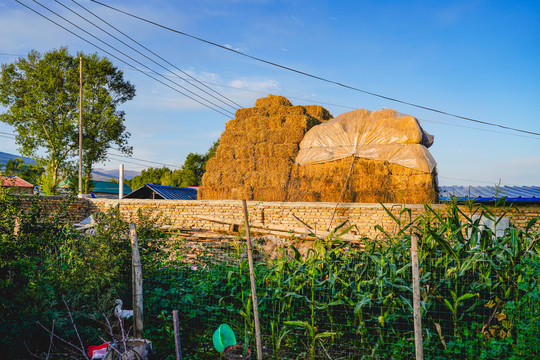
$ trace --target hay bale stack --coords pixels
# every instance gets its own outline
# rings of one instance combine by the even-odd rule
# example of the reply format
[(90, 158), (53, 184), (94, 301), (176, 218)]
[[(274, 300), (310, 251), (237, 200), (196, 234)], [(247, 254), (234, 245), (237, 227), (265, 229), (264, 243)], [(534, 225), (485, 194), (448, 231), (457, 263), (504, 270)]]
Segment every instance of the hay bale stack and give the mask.
[[(438, 189), (435, 169), (436, 163), (427, 149), (433, 142), (433, 137), (424, 131), (414, 117), (402, 114), (390, 109), (372, 112), (364, 109), (359, 109), (339, 115), (334, 119), (311, 129), (303, 139), (292, 174), (288, 194), (288, 201), (354, 202), (431, 203), (438, 199)], [(344, 196), (340, 199), (342, 190)]]
[(344, 191), (341, 202), (375, 203), (379, 201), (385, 203), (404, 203), (409, 204), (434, 203), (438, 198), (438, 189), (435, 172), (431, 174), (382, 161), (359, 158), (355, 158), (352, 170), (351, 165), (353, 157), (318, 164), (304, 165), (295, 165), (292, 172), (288, 192), (288, 201), (297, 202), (301, 201), (314, 202), (337, 202), (344, 186), (348, 174), (351, 168), (351, 175)]
[[(227, 123), (215, 157), (208, 161), (203, 179), (203, 185), (198, 191), (199, 199), (219, 199), (268, 201), (347, 202), (432, 203), (438, 199), (438, 190), (434, 160), (427, 149), (433, 142), (433, 137), (422, 130), (415, 118), (389, 110), (371, 112), (361, 109), (340, 115), (332, 120), (328, 111), (320, 106), (294, 106), (284, 97), (270, 95), (256, 101), (255, 107), (237, 110), (235, 118)], [(341, 199), (339, 198), (345, 183), (347, 185)]]
[(286, 201), (290, 177), (299, 148), (300, 143), (307, 131), (314, 126), (331, 119), (330, 113), (321, 106), (292, 106), (288, 99), (280, 96), (269, 95), (265, 98), (258, 99), (253, 107), (238, 110), (234, 119), (227, 122), (215, 157), (208, 161), (202, 183), (198, 193), (199, 199), (228, 199), (237, 200), (242, 199), (268, 201)]

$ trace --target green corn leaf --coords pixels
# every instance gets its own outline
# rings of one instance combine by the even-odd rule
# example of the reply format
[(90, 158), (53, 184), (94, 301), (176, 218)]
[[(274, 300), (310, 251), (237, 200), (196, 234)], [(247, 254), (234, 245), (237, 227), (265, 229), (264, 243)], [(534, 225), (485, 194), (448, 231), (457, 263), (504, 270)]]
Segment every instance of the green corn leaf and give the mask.
[(302, 256), (296, 247), (291, 245), (290, 248), (292, 248), (294, 252), (294, 257), (296, 261), (300, 261), (302, 260)]
[(367, 297), (365, 297), (357, 303), (355, 307), (354, 312), (356, 314), (358, 314), (363, 307), (368, 304), (371, 303), (371, 298)]
[(315, 340), (317, 340), (323, 338), (332, 337), (338, 335), (338, 333), (336, 332), (321, 332), (323, 333), (319, 333), (315, 336)]
[(454, 258), (459, 262), (459, 257), (452, 247), (449, 242), (445, 240), (432, 230), (429, 231), (429, 232), (433, 239), (444, 249), (446, 253), (450, 255)]
[(400, 220), (397, 218), (395, 216), (384, 204), (379, 201), (378, 201), (379, 203), (383, 208), (388, 215), (393, 219), (396, 224), (400, 225)]
[(472, 257), (468, 259), (463, 263), (462, 263), (458, 276), (463, 276), (465, 272), (472, 268), (474, 269), (475, 266), (479, 260), (483, 257), (483, 253), (477, 253)]
[(461, 302), (468, 299), (478, 296), (478, 294), (472, 294), (468, 293), (459, 297), (455, 303), (456, 303), (456, 306)]
[(540, 217), (533, 217), (528, 223), (525, 229), (525, 231), (528, 235), (530, 229), (535, 225), (538, 220), (539, 222)]
[(396, 275), (400, 275), (406, 271), (408, 271), (406, 270), (412, 266), (412, 265), (413, 264), (409, 263), (407, 264), (398, 270), (396, 271)]
[(329, 303), (328, 302), (328, 306), (332, 306), (343, 305), (344, 303), (344, 301), (340, 299), (338, 300), (333, 301)]
[(308, 322), (304, 321), (284, 321), (284, 324), (287, 325), (292, 326), (303, 327), (309, 329), (311, 328), (311, 326)]
[(453, 307), (450, 302), (446, 299), (444, 299), (444, 303), (447, 308), (453, 313), (455, 312)]

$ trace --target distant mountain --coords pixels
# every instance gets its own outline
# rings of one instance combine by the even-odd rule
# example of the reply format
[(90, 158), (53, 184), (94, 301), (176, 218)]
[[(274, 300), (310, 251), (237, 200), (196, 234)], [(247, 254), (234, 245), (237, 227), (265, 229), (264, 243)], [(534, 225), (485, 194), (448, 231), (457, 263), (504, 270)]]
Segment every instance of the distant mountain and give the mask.
[[(93, 170), (92, 175), (93, 179), (97, 181), (108, 181), (111, 179), (119, 180), (119, 170), (117, 169), (113, 170), (109, 170), (97, 168)], [(140, 171), (128, 170), (124, 170), (124, 179), (131, 179), (136, 176), (140, 175), (141, 173)]]
[(34, 160), (29, 158), (23, 157), (19, 155), (15, 155), (3, 152), (0, 152), (0, 165), (4, 166), (9, 160), (14, 160), (12, 159), (20, 158), (24, 161), (26, 165), (30, 164), (34, 164), (37, 162)]
[[(110, 181), (110, 179), (115, 179), (117, 182), (119, 179), (119, 170), (108, 170), (97, 168), (92, 172), (93, 179), (97, 181)], [(3, 152), (0, 152), (0, 169), (3, 168), (8, 161), (16, 158), (20, 158), (24, 161), (26, 165), (31, 164), (35, 164), (36, 160), (16, 155)], [(128, 170), (124, 170), (124, 179), (130, 179), (141, 174), (141, 171)]]

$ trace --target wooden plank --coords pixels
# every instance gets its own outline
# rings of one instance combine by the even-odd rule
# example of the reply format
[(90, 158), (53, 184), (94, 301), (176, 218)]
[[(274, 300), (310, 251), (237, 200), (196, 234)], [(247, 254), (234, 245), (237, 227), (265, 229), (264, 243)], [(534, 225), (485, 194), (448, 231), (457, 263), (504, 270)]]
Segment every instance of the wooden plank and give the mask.
[[(254, 224), (251, 224), (250, 227), (258, 232), (278, 232), (290, 234), (291, 231), (298, 235), (310, 235), (315, 232), (299, 228), (290, 228), (275, 226), (266, 226)], [(195, 216), (195, 218), (202, 220), (219, 223), (227, 225), (234, 225), (243, 226), (243, 224), (237, 222), (206, 216)], [(359, 242), (360, 238), (353, 235), (344, 235), (340, 237), (341, 240), (355, 242)], [(318, 237), (323, 236), (327, 236), (332, 232), (326, 231), (321, 231), (316, 233)], [(281, 234), (282, 237), (286, 234)]]

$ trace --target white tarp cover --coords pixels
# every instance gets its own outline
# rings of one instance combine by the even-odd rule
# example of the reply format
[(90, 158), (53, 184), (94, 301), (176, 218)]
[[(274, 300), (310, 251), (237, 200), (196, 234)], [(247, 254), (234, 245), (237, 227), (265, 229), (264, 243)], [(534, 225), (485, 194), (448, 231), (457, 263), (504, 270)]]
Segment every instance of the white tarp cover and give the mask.
[(296, 164), (303, 165), (322, 163), (341, 159), (352, 156), (376, 160), (381, 160), (429, 173), (435, 168), (436, 164), (428, 149), (433, 143), (434, 137), (423, 130), (415, 117), (402, 114), (394, 110), (385, 110), (370, 112), (364, 109), (358, 109), (340, 115), (326, 123), (315, 126), (308, 131), (300, 144), (300, 149), (296, 159)]

